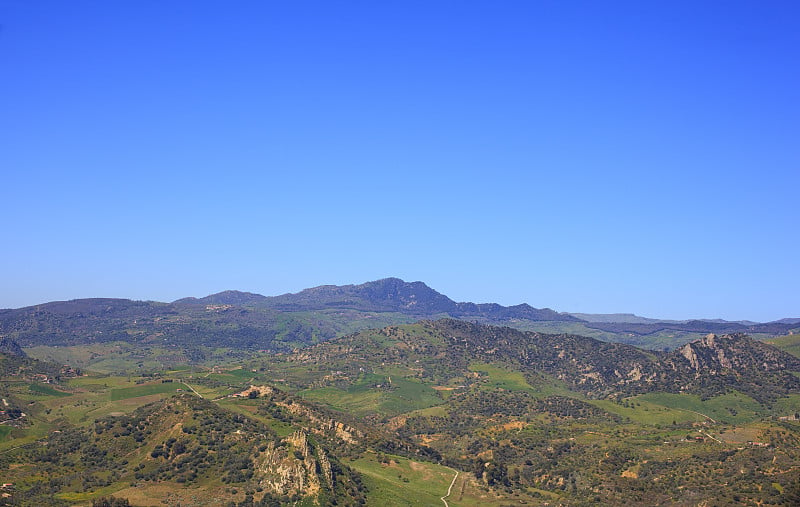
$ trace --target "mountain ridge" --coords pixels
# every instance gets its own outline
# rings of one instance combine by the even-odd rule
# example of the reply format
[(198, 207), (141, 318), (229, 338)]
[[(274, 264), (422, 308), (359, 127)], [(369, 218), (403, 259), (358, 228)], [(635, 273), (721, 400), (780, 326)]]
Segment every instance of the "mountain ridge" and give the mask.
[[(417, 324), (365, 331), (316, 345), (295, 353), (296, 360), (322, 364), (334, 357), (348, 358), (351, 368), (369, 368), (370, 362), (416, 364), (421, 368), (439, 369), (438, 362), (467, 371), (470, 361), (499, 362), (516, 365), (525, 371), (545, 373), (565, 383), (570, 389), (592, 398), (616, 398), (656, 391), (705, 395), (719, 395), (734, 387), (756, 399), (767, 400), (791, 392), (800, 393), (800, 379), (788, 372), (800, 372), (800, 359), (775, 347), (741, 334), (709, 335), (670, 352), (647, 351), (629, 344), (608, 342), (578, 335), (541, 333), (451, 319), (441, 319), (436, 321), (422, 321)], [(382, 334), (387, 340), (375, 339)]]
[(595, 336), (607, 341), (634, 343), (660, 349), (676, 347), (708, 333), (743, 333), (776, 336), (785, 335), (800, 329), (798, 319), (789, 318), (770, 323), (757, 324), (708, 320), (662, 321), (626, 314), (615, 317), (590, 318), (590, 314), (559, 313), (548, 308), (535, 308), (525, 303), (509, 306), (492, 303), (456, 302), (420, 281), (410, 282), (392, 277), (353, 285), (324, 285), (276, 296), (229, 290), (199, 298), (189, 297), (176, 300), (171, 303), (108, 298), (94, 298), (50, 302), (17, 309), (0, 310), (0, 337), (9, 337), (23, 347), (42, 345), (71, 345), (101, 342), (122, 341), (151, 343), (157, 341), (165, 345), (189, 347), (224, 345), (241, 349), (288, 350), (367, 328), (447, 317), (495, 325), (507, 325), (527, 330), (570, 333)]
[(686, 319), (682, 320), (650, 318), (630, 313), (599, 314), (576, 312), (558, 312), (548, 308), (535, 308), (524, 302), (516, 305), (505, 306), (494, 303), (456, 302), (420, 281), (408, 282), (396, 277), (389, 277), (359, 284), (337, 285), (322, 285), (304, 289), (298, 292), (269, 296), (251, 292), (235, 290), (226, 290), (200, 297), (190, 296), (167, 302), (118, 298), (84, 298), (46, 302), (24, 307), (0, 309), (0, 317), (6, 313), (21, 310), (39, 310), (57, 313), (79, 313), (85, 311), (93, 313), (106, 313), (132, 306), (145, 307), (208, 305), (255, 306), (285, 311), (304, 311), (336, 308), (369, 309), (380, 311), (403, 310), (411, 314), (447, 313), (456, 318), (483, 315), (492, 318), (524, 318), (535, 320), (585, 322), (598, 330), (608, 325), (619, 324), (626, 325), (625, 331), (640, 334), (648, 334), (647, 326), (696, 326), (700, 323), (710, 325), (739, 326), (740, 331), (753, 327), (770, 325), (795, 326), (800, 325), (800, 318), (785, 318), (764, 322), (744, 320), (731, 321), (722, 319)]
[(493, 319), (522, 318), (532, 320), (567, 321), (580, 322), (581, 320), (570, 315), (556, 312), (548, 308), (536, 309), (525, 303), (511, 306), (504, 306), (494, 303), (456, 302), (420, 281), (408, 282), (394, 277), (391, 277), (355, 285), (324, 285), (306, 289), (297, 293), (290, 293), (267, 298), (263, 303), (267, 307), (287, 311), (317, 310), (327, 308), (345, 308), (372, 311), (393, 311), (426, 317), (440, 313), (459, 318), (475, 317)]

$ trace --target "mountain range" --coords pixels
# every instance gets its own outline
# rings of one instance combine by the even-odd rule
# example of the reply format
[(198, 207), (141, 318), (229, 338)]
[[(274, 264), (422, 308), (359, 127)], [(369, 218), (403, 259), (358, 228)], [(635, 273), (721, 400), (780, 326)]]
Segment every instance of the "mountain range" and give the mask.
[(581, 321), (572, 315), (559, 313), (547, 308), (537, 309), (525, 304), (506, 307), (494, 303), (478, 304), (467, 302), (456, 302), (419, 281), (407, 282), (397, 278), (387, 278), (356, 285), (325, 285), (307, 289), (300, 292), (271, 297), (236, 291), (226, 291), (198, 299), (185, 297), (172, 303), (177, 305), (208, 304), (227, 304), (239, 306), (250, 306), (273, 309), (285, 312), (316, 311), (331, 309), (347, 309), (368, 312), (396, 312), (421, 318), (427, 318), (438, 315), (447, 315), (455, 318), (482, 319), (493, 321), (520, 319), (539, 321)]
[(491, 303), (456, 302), (421, 282), (406, 282), (396, 277), (355, 285), (324, 285), (289, 294), (268, 297), (258, 294), (230, 290), (200, 298), (188, 297), (169, 303), (102, 298), (52, 302), (18, 309), (0, 310), (0, 336), (10, 337), (24, 347), (120, 341), (158, 343), (187, 347), (224, 345), (246, 349), (287, 350), (371, 327), (447, 317), (489, 324), (507, 325), (524, 330), (573, 333), (592, 336), (608, 341), (620, 341), (650, 348), (673, 348), (706, 334), (746, 333), (763, 337), (783, 335), (800, 327), (797, 319), (785, 319), (769, 323), (733, 322), (714, 320), (663, 321), (624, 314), (600, 315), (559, 313), (548, 308), (538, 309), (526, 304), (507, 306)]
[[(780, 338), (780, 349), (739, 332), (694, 336), (668, 330), (682, 340), (671, 350), (649, 350), (613, 340), (580, 335), (595, 331), (607, 338), (626, 337), (590, 326), (688, 326), (694, 329), (756, 327), (753, 323), (708, 321), (654, 322), (627, 315), (628, 322), (595, 322), (546, 309), (455, 302), (421, 283), (389, 279), (357, 285), (324, 286), (275, 297), (232, 291), (167, 303), (88, 298), (0, 312), (0, 464), (4, 497), (13, 505), (230, 505), (446, 505), (450, 506), (561, 505), (796, 505), (800, 498), (800, 364), (793, 335)], [(798, 324), (789, 319), (769, 325), (790, 331)]]

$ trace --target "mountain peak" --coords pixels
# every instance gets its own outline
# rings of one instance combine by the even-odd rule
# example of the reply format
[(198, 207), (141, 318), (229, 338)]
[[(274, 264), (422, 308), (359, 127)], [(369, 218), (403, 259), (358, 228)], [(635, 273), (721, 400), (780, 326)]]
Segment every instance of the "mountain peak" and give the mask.
[(317, 310), (329, 308), (342, 308), (380, 312), (397, 312), (415, 315), (426, 315), (440, 313), (449, 313), (455, 310), (456, 305), (452, 300), (432, 289), (422, 282), (407, 282), (398, 278), (391, 277), (355, 285), (323, 285), (298, 292), (265, 299), (264, 306), (286, 311), (305, 310)]
[(425, 313), (432, 312), (448, 312), (455, 308), (455, 303), (449, 298), (436, 291), (420, 281), (408, 282), (398, 278), (386, 278), (354, 287), (366, 297), (374, 301), (380, 301), (396, 305), (409, 310), (418, 310)]
[(456, 302), (420, 281), (408, 282), (396, 277), (389, 277), (356, 285), (346, 285), (342, 286), (328, 285), (319, 286), (296, 293), (267, 298), (263, 302), (263, 306), (284, 311), (311, 311), (332, 308), (350, 309), (372, 312), (396, 312), (420, 318), (436, 318), (446, 314), (453, 317), (493, 322), (501, 322), (513, 319), (562, 321), (581, 321), (571, 315), (558, 313), (549, 309), (536, 309), (525, 303), (508, 307), (493, 303), (480, 304), (461, 302)]

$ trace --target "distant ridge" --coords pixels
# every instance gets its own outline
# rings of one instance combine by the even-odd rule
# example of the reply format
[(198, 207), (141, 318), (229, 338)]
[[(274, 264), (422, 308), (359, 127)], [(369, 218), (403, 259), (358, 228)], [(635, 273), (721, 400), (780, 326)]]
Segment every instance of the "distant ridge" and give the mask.
[(346, 285), (342, 286), (324, 285), (303, 290), (297, 293), (291, 293), (267, 298), (265, 306), (285, 311), (316, 310), (330, 308), (346, 308), (373, 311), (397, 311), (421, 314), (446, 313), (455, 309), (455, 303), (447, 297), (432, 289), (422, 282), (406, 282), (397, 278), (388, 278), (356, 285)]
[(409, 282), (391, 277), (353, 285), (323, 285), (292, 293), (269, 297), (254, 293), (229, 290), (199, 298), (187, 297), (169, 303), (107, 298), (93, 298), (50, 302), (18, 309), (0, 309), (0, 337), (10, 338), (24, 348), (39, 345), (69, 345), (117, 341), (143, 341), (171, 346), (190, 347), (223, 345), (240, 349), (289, 350), (368, 328), (448, 317), (477, 323), (508, 326), (524, 330), (542, 330), (594, 335), (605, 340), (650, 345), (660, 349), (682, 345), (707, 333), (724, 334), (742, 333), (772, 337), (800, 332), (800, 319), (790, 318), (763, 324), (746, 321), (733, 322), (709, 320), (664, 321), (627, 314), (610, 314), (604, 315), (560, 313), (548, 308), (535, 308), (527, 304), (504, 306), (494, 303), (456, 302), (420, 281)]
[(773, 335), (784, 334), (797, 327), (798, 323), (792, 323), (797, 319), (785, 319), (779, 321), (764, 323), (753, 323), (748, 321), (734, 322), (719, 320), (660, 321), (656, 320), (648, 322), (617, 322), (611, 321), (589, 322), (585, 326), (595, 329), (615, 333), (625, 333), (642, 336), (667, 330), (697, 333), (706, 333), (729, 334), (737, 333), (758, 334), (768, 334)]
[(200, 305), (211, 304), (227, 304), (237, 306), (247, 305), (260, 302), (267, 299), (265, 296), (258, 294), (233, 290), (227, 290), (201, 298), (189, 297), (176, 300), (171, 304), (179, 305), (202, 304)]
[(251, 306), (288, 312), (325, 310), (335, 308), (374, 312), (397, 312), (418, 317), (431, 317), (443, 315), (460, 318), (475, 318), (499, 321), (518, 319), (545, 321), (561, 321), (580, 322), (581, 319), (546, 308), (538, 309), (524, 303), (507, 307), (493, 303), (478, 304), (469, 302), (457, 302), (431, 288), (421, 281), (407, 282), (398, 278), (392, 277), (355, 285), (322, 285), (297, 292), (268, 297), (258, 294), (229, 290), (199, 298), (189, 297), (174, 301), (172, 305), (192, 305), (225, 304), (236, 306)]
[(562, 314), (549, 309), (537, 309), (525, 304), (506, 307), (495, 303), (479, 304), (464, 302), (456, 302), (419, 281), (408, 282), (392, 277), (356, 285), (335, 286), (325, 285), (307, 289), (297, 293), (265, 298), (262, 306), (284, 311), (302, 311), (321, 310), (331, 308), (343, 308), (363, 311), (396, 312), (422, 317), (442, 315), (466, 319), (472, 318), (502, 321), (517, 319), (540, 321), (565, 321), (578, 322), (582, 320), (567, 314)]
[[(658, 322), (664, 322), (657, 319), (643, 317), (630, 313), (595, 314), (570, 312), (569, 314), (582, 320), (592, 323), (617, 323), (644, 324)], [(674, 323), (679, 321), (670, 321)]]
[(113, 298), (89, 298), (48, 302), (16, 309), (0, 309), (0, 319), (22, 311), (28, 314), (40, 312), (74, 317), (87, 316), (131, 316), (139, 312), (151, 314), (167, 311), (172, 307), (224, 305), (270, 309), (286, 312), (343, 309), (373, 312), (396, 312), (415, 317), (427, 318), (447, 315), (456, 318), (486, 320), (491, 322), (521, 320), (571, 322), (582, 323), (593, 329), (644, 335), (666, 329), (696, 332), (759, 332), (775, 334), (800, 326), (800, 318), (789, 318), (763, 323), (744, 320), (730, 321), (719, 319), (674, 320), (649, 318), (629, 313), (598, 314), (574, 312), (558, 312), (548, 308), (537, 309), (525, 303), (506, 307), (495, 303), (456, 302), (420, 281), (410, 282), (394, 277), (344, 286), (323, 285), (277, 296), (265, 296), (260, 294), (235, 290), (227, 290), (202, 297), (185, 297), (169, 303)]

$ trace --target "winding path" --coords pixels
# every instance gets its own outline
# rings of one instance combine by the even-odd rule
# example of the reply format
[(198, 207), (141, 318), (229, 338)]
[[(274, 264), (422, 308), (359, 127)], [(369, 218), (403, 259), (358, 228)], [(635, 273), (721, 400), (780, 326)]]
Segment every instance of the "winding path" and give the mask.
[(196, 391), (194, 387), (193, 387), (187, 383), (182, 383), (186, 386), (198, 396), (198, 397), (202, 399), (204, 398), (200, 393)]
[(717, 442), (723, 444), (725, 444), (726, 443), (722, 441), (713, 436), (706, 432), (698, 431), (702, 434), (711, 439), (712, 439)]
[(709, 420), (716, 425), (717, 421), (705, 414), (695, 411), (687, 409), (679, 408), (673, 408), (676, 410), (693, 413), (701, 416)]
[(451, 482), (446, 495), (440, 498), (443, 502), (445, 506), (445, 507), (449, 507), (449, 505), (447, 501), (446, 502), (446, 498), (450, 496), (451, 494), (452, 489), (458, 477), (460, 471), (452, 470), (456, 473), (455, 474)]

